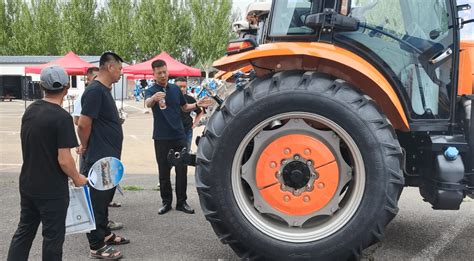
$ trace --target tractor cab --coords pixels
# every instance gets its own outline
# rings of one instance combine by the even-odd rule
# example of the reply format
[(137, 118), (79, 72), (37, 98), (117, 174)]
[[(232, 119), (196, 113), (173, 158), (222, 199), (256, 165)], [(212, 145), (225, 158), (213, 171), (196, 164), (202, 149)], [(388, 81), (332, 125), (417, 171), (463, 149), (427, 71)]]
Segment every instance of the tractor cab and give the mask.
[(406, 109), (405, 113), (413, 120), (413, 124), (424, 128), (415, 122), (419, 120), (429, 119), (441, 129), (447, 130), (453, 116), (451, 102), (456, 96), (456, 75), (450, 72), (456, 69), (455, 56), (459, 48), (456, 21), (458, 15), (451, 10), (450, 1), (441, 0), (359, 1), (318, 1), (296, 0), (294, 1), (275, 1), (272, 11), (268, 37), (268, 41), (317, 41), (330, 43), (350, 50), (368, 60), (390, 80)]

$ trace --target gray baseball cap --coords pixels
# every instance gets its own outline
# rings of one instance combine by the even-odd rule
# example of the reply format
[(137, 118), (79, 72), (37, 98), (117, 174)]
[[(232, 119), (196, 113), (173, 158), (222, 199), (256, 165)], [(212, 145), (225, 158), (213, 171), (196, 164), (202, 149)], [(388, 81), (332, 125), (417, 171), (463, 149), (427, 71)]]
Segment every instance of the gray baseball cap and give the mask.
[(61, 67), (57, 65), (53, 65), (53, 66), (43, 68), (41, 71), (40, 79), (42, 87), (48, 90), (60, 90), (64, 88), (69, 82), (69, 77), (66, 71)]

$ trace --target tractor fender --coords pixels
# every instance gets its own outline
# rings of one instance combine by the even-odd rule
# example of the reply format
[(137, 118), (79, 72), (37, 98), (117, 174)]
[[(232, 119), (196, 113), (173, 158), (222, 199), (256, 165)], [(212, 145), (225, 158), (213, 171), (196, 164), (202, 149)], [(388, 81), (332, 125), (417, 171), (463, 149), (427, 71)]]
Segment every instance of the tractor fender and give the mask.
[(256, 49), (224, 57), (214, 62), (213, 66), (218, 69), (224, 71), (234, 71), (246, 66), (251, 65), (255, 70), (257, 76), (261, 76), (282, 71), (294, 70), (317, 71), (329, 74), (346, 81), (355, 86), (376, 101), (381, 110), (385, 113), (395, 129), (403, 131), (409, 131), (410, 127), (402, 104), (397, 94), (392, 86), (382, 73), (366, 60), (351, 51), (330, 44), (314, 42), (280, 42), (260, 45)]

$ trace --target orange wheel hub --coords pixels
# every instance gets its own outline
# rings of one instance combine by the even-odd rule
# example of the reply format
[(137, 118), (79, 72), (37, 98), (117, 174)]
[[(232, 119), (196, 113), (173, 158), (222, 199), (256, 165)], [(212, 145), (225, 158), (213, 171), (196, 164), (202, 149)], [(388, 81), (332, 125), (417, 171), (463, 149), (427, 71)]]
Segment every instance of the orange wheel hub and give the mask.
[[(271, 142), (262, 152), (257, 162), (256, 171), (256, 183), (262, 197), (271, 207), (285, 214), (298, 216), (307, 215), (321, 209), (329, 203), (336, 193), (339, 181), (339, 168), (333, 153), (324, 143), (314, 137), (302, 134), (292, 134), (280, 137)], [(288, 162), (295, 162), (295, 158), (300, 162), (309, 162), (307, 168), (317, 175), (310, 180), (301, 193), (296, 193), (281, 189), (288, 186), (281, 177), (283, 171), (286, 175), (285, 178), (292, 178), (291, 175), (301, 175), (301, 171), (288, 169), (289, 167)]]

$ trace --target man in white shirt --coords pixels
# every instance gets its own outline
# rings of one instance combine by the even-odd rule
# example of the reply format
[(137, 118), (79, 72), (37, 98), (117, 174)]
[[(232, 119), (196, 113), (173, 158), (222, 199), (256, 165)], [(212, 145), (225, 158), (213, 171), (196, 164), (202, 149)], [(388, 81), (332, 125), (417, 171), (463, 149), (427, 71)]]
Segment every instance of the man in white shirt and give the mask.
[[(73, 110), (72, 117), (73, 115), (75, 125), (79, 124), (78, 123), (79, 118), (81, 114), (81, 105), (82, 91), (76, 98), (74, 102)], [(91, 67), (87, 70), (85, 82), (85, 86), (87, 89), (88, 84), (96, 77), (99, 71), (99, 67)]]

